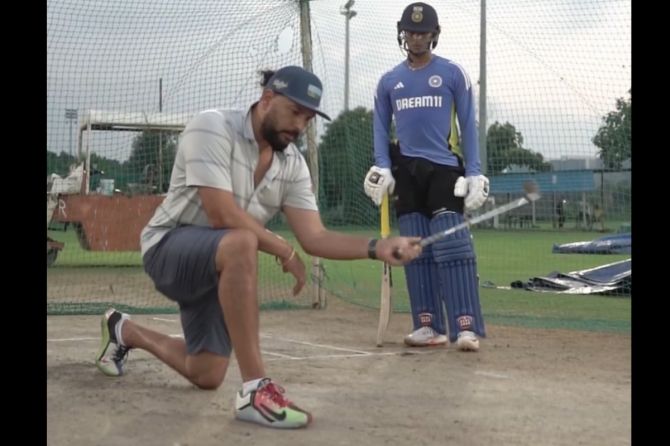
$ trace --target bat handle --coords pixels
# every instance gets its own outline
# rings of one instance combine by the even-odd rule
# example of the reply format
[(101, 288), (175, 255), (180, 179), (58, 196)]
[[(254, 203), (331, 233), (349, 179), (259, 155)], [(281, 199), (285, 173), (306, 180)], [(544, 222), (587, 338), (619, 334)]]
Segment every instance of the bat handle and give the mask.
[[(428, 238), (421, 239), (419, 242), (412, 243), (421, 246), (422, 248), (429, 244), (433, 242)], [(392, 254), (395, 259), (399, 260), (403, 259), (398, 248), (394, 248)]]

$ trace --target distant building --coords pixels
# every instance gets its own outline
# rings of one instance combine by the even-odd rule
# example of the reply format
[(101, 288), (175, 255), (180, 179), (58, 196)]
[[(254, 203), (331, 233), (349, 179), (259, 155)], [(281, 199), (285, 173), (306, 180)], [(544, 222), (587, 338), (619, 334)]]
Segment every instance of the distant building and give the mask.
[(512, 164), (503, 169), (501, 173), (505, 174), (514, 173), (526, 173), (531, 172), (531, 171), (528, 166), (524, 165), (523, 165)]
[[(600, 158), (572, 158), (564, 157), (560, 159), (547, 159), (546, 161), (552, 165), (552, 170), (556, 171), (571, 170), (597, 170), (605, 168)], [(631, 168), (631, 160), (625, 160), (621, 168), (627, 169)]]
[(601, 159), (597, 158), (572, 158), (564, 157), (560, 159), (553, 159), (545, 160), (552, 165), (552, 170), (556, 171), (571, 170), (586, 170), (603, 169), (603, 163)]

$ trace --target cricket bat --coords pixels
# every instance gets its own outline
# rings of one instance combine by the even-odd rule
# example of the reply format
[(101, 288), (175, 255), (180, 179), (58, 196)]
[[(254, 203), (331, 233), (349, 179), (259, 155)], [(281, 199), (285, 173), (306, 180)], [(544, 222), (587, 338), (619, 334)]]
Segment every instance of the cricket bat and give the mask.
[[(388, 263), (384, 262), (383, 266), (381, 282), (381, 295), (379, 320), (376, 343), (377, 347), (383, 346), (383, 338), (389, 322), (391, 313), (391, 296), (392, 282), (391, 267)], [(380, 234), (382, 238), (387, 238), (390, 234), (389, 196), (385, 193), (381, 206), (380, 217), (381, 229)]]

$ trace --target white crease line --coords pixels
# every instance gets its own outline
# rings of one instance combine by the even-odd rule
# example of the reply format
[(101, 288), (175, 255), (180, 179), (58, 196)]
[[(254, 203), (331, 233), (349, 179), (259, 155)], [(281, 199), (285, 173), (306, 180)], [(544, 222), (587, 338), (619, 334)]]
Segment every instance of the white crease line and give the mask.
[(297, 359), (320, 359), (341, 358), (345, 358), (362, 357), (373, 356), (396, 355), (401, 352), (386, 352), (384, 353), (369, 353), (365, 355), (361, 354), (343, 354), (321, 355), (317, 355), (309, 356), (305, 358), (294, 358)]
[(47, 339), (48, 342), (64, 342), (79, 341), (98, 340), (101, 338), (82, 337), (80, 338), (63, 338), (51, 339)]
[(339, 347), (302, 341), (285, 338), (280, 337), (276, 338), (272, 335), (265, 335), (261, 334), (261, 337), (269, 338), (287, 342), (305, 345), (324, 348), (329, 349), (357, 353), (360, 355), (371, 355), (372, 353), (365, 351), (348, 348)]
[[(338, 347), (329, 345), (313, 343), (305, 341), (296, 340), (274, 336), (270, 334), (265, 335), (261, 333), (260, 337), (274, 339), (287, 342), (333, 350), (348, 352), (354, 353), (358, 355), (373, 355), (373, 353), (361, 350), (358, 350), (350, 348)], [(58, 342), (84, 340), (97, 340), (100, 338), (66, 338), (64, 339), (47, 339), (47, 341)], [(160, 318), (156, 317), (151, 317), (154, 320), (169, 322), (180, 322), (177, 320)], [(169, 337), (178, 338), (183, 338), (183, 334), (173, 334)]]
[(180, 322), (176, 319), (167, 319), (156, 317), (152, 317), (153, 320), (169, 322)]
[(509, 379), (510, 377), (506, 375), (492, 372), (480, 371), (475, 371), (474, 374), (488, 377), (504, 379)]
[[(358, 358), (369, 358), (375, 356), (382, 356), (403, 355), (403, 354), (407, 355), (407, 353), (403, 351), (398, 351), (394, 352), (371, 353), (365, 354), (344, 354), (322, 355), (316, 355), (303, 357), (287, 358), (270, 358), (265, 361), (276, 361), (285, 359), (296, 360), (304, 360), (327, 359), (335, 359)], [(415, 353), (411, 353), (411, 355), (417, 355), (428, 354), (431, 352), (419, 352)]]
[[(81, 337), (77, 338), (55, 338), (51, 339), (47, 338), (47, 342), (62, 342), (85, 341), (98, 341), (101, 339), (98, 337)], [(183, 334), (171, 334), (167, 336), (169, 336), (173, 338), (183, 338)]]
[[(435, 352), (430, 351), (420, 352), (408, 352), (403, 350), (399, 351), (375, 352), (370, 352), (312, 343), (303, 341), (289, 340), (281, 338), (276, 338), (289, 342), (344, 351), (355, 352), (351, 354), (312, 355), (311, 356), (297, 357), (284, 354), (267, 351), (261, 351), (265, 355), (277, 356), (273, 358), (266, 359), (266, 361), (289, 360), (293, 360), (298, 361), (303, 360), (326, 359), (341, 359), (380, 356), (403, 355), (415, 355), (430, 354)], [(47, 339), (48, 342), (63, 342), (86, 341), (99, 341), (99, 337), (80, 337), (76, 338), (65, 338)], [(500, 378), (508, 378), (507, 376), (494, 374), (485, 372), (476, 372), (474, 373), (486, 376), (490, 376)], [(174, 338), (183, 338), (183, 334), (171, 334), (167, 336)], [(262, 337), (273, 337), (269, 335), (262, 335)]]
[(261, 351), (263, 354), (277, 356), (283, 359), (303, 359), (305, 358), (291, 356), (284, 354), (266, 351), (263, 350)]
[[(278, 340), (317, 347), (348, 352), (353, 352), (349, 354), (313, 355), (301, 357), (297, 357), (284, 354), (267, 351), (262, 351), (263, 354), (268, 355), (277, 356), (277, 358), (268, 359), (268, 361), (287, 359), (288, 360), (327, 359), (347, 358), (396, 355), (417, 355), (434, 353), (433, 351), (417, 352), (408, 352), (403, 350), (399, 351), (383, 352), (371, 352), (347, 348), (343, 348), (321, 344), (312, 343), (305, 341), (292, 340), (284, 338), (275, 338), (271, 335), (261, 335), (261, 337), (277, 339)], [(78, 338), (65, 338), (47, 339), (48, 342), (62, 342), (85, 341), (99, 341), (99, 337), (82, 337)], [(183, 338), (183, 334), (171, 334), (167, 336), (174, 338)], [(491, 374), (486, 375), (500, 378), (508, 378), (507, 376)], [(486, 372), (474, 372), (478, 374), (486, 374)]]

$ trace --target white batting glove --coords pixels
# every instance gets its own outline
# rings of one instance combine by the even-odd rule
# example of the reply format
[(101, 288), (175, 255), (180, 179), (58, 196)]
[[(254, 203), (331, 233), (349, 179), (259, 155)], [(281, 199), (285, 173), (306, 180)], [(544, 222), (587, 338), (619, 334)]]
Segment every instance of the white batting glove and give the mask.
[(466, 180), (464, 176), (459, 176), (457, 180), (454, 187), (454, 196), (459, 197), (465, 197), (467, 194), (468, 185)]
[(489, 194), (489, 179), (483, 175), (475, 175), (477, 176), (459, 177), (456, 182), (454, 188), (454, 195), (460, 197), (465, 197), (465, 206), (466, 210), (474, 210), (482, 206), (485, 202)]
[(365, 177), (364, 184), (364, 190), (367, 196), (370, 197), (377, 206), (381, 205), (383, 195), (386, 193), (392, 194), (395, 186), (395, 180), (389, 168), (381, 168), (376, 166), (372, 166)]

